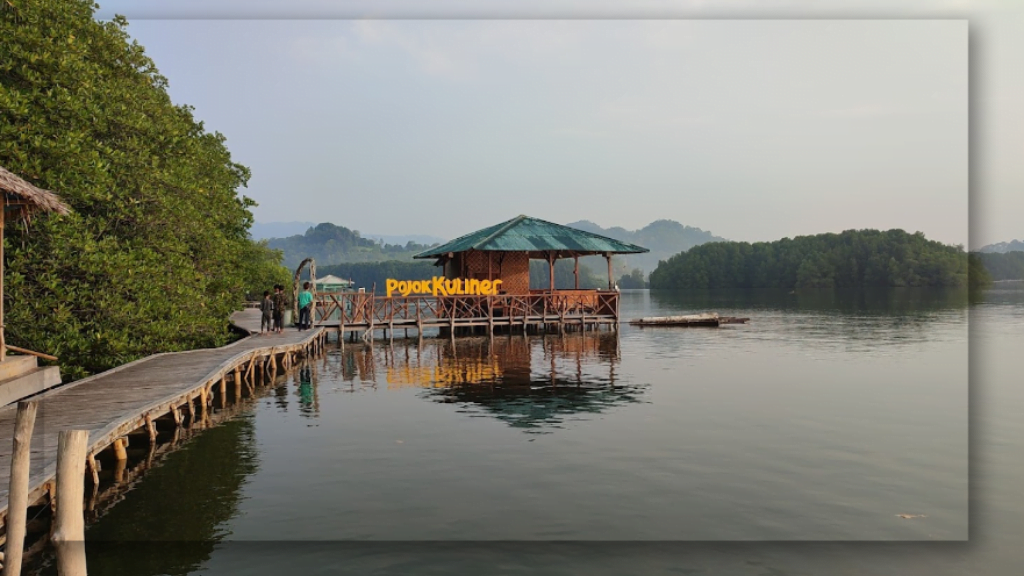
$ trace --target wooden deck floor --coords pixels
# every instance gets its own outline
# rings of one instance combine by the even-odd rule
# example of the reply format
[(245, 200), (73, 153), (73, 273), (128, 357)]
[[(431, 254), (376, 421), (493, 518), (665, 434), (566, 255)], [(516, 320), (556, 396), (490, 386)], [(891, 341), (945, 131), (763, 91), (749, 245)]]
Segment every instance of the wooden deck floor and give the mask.
[[(235, 368), (275, 354), (302, 352), (324, 337), (321, 329), (300, 332), (290, 327), (282, 334), (254, 335), (220, 348), (155, 355), (44, 393), (34, 398), (39, 404), (31, 447), (30, 502), (39, 499), (55, 476), (57, 437), (60, 430), (79, 429), (89, 430), (90, 450), (95, 454), (111, 445), (113, 441), (145, 425), (145, 418), (157, 419), (205, 394), (226, 376), (230, 380)], [(17, 405), (0, 408), (0, 515), (6, 518), (11, 454)], [(231, 317), (234, 324), (251, 332), (259, 330), (259, 311), (246, 310)]]

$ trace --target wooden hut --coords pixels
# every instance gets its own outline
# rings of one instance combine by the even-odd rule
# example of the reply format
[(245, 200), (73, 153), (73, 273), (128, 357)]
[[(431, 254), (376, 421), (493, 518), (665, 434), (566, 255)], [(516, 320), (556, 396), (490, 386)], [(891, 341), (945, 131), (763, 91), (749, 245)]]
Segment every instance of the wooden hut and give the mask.
[(341, 292), (349, 289), (353, 286), (353, 282), (350, 280), (343, 279), (333, 275), (326, 275), (328, 276), (316, 279), (316, 292)]
[[(438, 266), (444, 266), (445, 277), (494, 280), (500, 279), (505, 292), (512, 294), (555, 292), (554, 273), (555, 261), (571, 257), (575, 262), (574, 272), (576, 280), (575, 290), (579, 290), (579, 257), (596, 255), (606, 257), (608, 273), (608, 290), (614, 289), (614, 282), (611, 258), (613, 254), (628, 254), (649, 252), (645, 248), (581, 230), (527, 216), (521, 215), (510, 220), (466, 235), (414, 256), (420, 259), (434, 258)], [(547, 290), (530, 290), (529, 263), (532, 259), (544, 260), (549, 266), (550, 285)]]
[[(37, 212), (54, 212), (60, 214), (68, 214), (69, 210), (56, 194), (33, 185), (0, 166), (0, 189), (3, 193), (4, 210), (0, 212), (0, 406), (60, 382), (59, 368), (38, 369), (35, 356), (55, 360), (52, 356), (28, 350), (7, 344), (5, 336), (3, 294), (3, 234), (6, 221), (12, 219), (27, 219)], [(6, 354), (9, 349), (29, 356), (19, 356), (16, 361), (9, 359)]]
[[(445, 333), (471, 333), (483, 330), (493, 333), (497, 329), (594, 329), (602, 326), (615, 327), (618, 323), (619, 294), (614, 288), (612, 255), (648, 252), (646, 248), (527, 216), (519, 216), (510, 220), (461, 237), (416, 255), (417, 259), (433, 259), (445, 272), (429, 280), (389, 279), (385, 294), (319, 294), (314, 319), (316, 325), (336, 328), (341, 332), (363, 332), (364, 339), (380, 329), (393, 336), (395, 329), (417, 328), (420, 335), (426, 328), (439, 328)], [(579, 258), (592, 255), (604, 256), (608, 264), (608, 289), (579, 289)], [(576, 282), (573, 289), (555, 290), (554, 263), (563, 258), (574, 258)], [(548, 263), (551, 278), (548, 288), (530, 289), (530, 259), (539, 259)]]

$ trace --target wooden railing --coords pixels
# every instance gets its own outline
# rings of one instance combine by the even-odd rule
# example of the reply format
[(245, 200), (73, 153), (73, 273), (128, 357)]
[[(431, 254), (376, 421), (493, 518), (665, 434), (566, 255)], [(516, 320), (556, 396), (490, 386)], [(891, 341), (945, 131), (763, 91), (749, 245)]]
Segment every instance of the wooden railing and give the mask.
[(553, 291), (534, 291), (529, 294), (504, 294), (488, 296), (455, 295), (451, 296), (405, 296), (386, 297), (367, 293), (320, 293), (316, 295), (314, 325), (371, 325), (381, 327), (388, 325), (441, 325), (447, 323), (454, 325), (472, 322), (499, 322), (503, 324), (531, 321), (555, 322), (585, 318), (618, 319), (618, 293), (611, 291), (558, 290)]

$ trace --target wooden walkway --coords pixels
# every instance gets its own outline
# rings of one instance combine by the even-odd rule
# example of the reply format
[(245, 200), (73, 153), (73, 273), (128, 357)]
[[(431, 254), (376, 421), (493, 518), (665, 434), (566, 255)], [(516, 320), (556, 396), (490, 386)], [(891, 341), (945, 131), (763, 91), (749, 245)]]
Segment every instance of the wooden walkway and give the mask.
[[(58, 432), (62, 430), (79, 429), (89, 430), (90, 455), (96, 455), (132, 433), (142, 432), (155, 442), (156, 420), (179, 426), (207, 422), (216, 400), (222, 408), (230, 398), (229, 388), (233, 390), (235, 402), (239, 401), (247, 388), (251, 395), (257, 383), (293, 365), (296, 358), (316, 351), (323, 346), (327, 333), (321, 329), (300, 332), (290, 327), (282, 334), (254, 335), (220, 348), (154, 355), (33, 397), (39, 404), (31, 447), (30, 504), (52, 497)], [(0, 408), (0, 514), (6, 522), (11, 453), (17, 405)], [(260, 316), (257, 310), (247, 310), (233, 314), (232, 323), (252, 333), (258, 332)]]

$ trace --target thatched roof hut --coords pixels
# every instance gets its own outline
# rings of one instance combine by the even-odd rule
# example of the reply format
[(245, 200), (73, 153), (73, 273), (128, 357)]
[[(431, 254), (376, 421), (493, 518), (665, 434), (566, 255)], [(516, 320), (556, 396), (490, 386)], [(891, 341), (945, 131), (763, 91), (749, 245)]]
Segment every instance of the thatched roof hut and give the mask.
[(38, 211), (55, 212), (61, 214), (67, 214), (70, 210), (55, 193), (42, 189), (35, 186), (0, 166), (0, 189), (4, 194), (4, 201), (5, 207), (16, 206), (29, 212)]
[(69, 209), (56, 194), (35, 186), (0, 166), (0, 189), (3, 193), (3, 210), (0, 210), (0, 361), (4, 360), (7, 349), (11, 347), (6, 344), (4, 332), (3, 285), (3, 233), (7, 210), (11, 207), (18, 217), (26, 218), (35, 212), (55, 212), (59, 214), (69, 214)]

